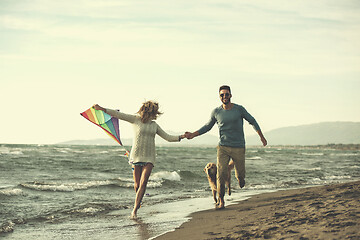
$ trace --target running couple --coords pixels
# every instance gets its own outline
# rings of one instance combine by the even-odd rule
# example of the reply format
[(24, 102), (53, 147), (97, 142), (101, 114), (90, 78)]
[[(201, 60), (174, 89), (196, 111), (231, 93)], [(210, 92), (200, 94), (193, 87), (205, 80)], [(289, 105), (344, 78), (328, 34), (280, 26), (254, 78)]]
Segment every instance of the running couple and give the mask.
[(170, 142), (178, 142), (185, 138), (190, 139), (203, 134), (211, 130), (216, 122), (219, 128), (220, 141), (217, 150), (217, 163), (218, 167), (217, 184), (219, 199), (219, 204), (216, 208), (221, 209), (225, 207), (224, 197), (225, 191), (225, 180), (228, 174), (227, 169), (230, 159), (234, 161), (236, 177), (241, 188), (245, 186), (245, 144), (243, 126), (243, 119), (247, 120), (255, 129), (259, 135), (264, 147), (268, 144), (256, 120), (240, 105), (231, 103), (231, 91), (229, 86), (221, 86), (219, 90), (219, 94), (222, 105), (212, 110), (210, 121), (197, 131), (191, 133), (187, 132), (182, 135), (171, 135), (167, 133), (154, 121), (160, 115), (158, 103), (151, 101), (144, 102), (139, 110), (137, 115), (126, 114), (115, 110), (104, 108), (96, 104), (93, 107), (97, 110), (101, 110), (116, 118), (126, 121), (132, 124), (134, 128), (134, 135), (132, 148), (130, 154), (130, 161), (133, 166), (134, 187), (136, 194), (134, 206), (133, 210), (131, 214), (131, 218), (136, 218), (138, 209), (146, 190), (147, 183), (155, 163), (155, 135), (157, 134), (164, 139)]

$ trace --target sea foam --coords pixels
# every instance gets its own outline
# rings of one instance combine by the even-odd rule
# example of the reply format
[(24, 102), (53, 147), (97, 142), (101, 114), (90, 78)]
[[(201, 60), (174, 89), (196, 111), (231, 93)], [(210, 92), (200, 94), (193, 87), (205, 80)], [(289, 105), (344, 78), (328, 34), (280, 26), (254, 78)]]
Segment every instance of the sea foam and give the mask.
[(21, 184), (21, 186), (27, 188), (35, 190), (44, 191), (54, 191), (67, 192), (71, 192), (77, 190), (84, 190), (93, 187), (97, 187), (107, 185), (109, 185), (113, 182), (106, 180), (104, 181), (91, 181), (80, 183), (37, 183), (39, 182), (27, 183)]
[(0, 190), (0, 195), (11, 196), (15, 196), (20, 195), (24, 192), (20, 189), (16, 188), (14, 189), (8, 189)]
[(149, 178), (152, 180), (165, 180), (176, 181), (180, 181), (181, 179), (180, 175), (175, 171), (171, 172), (167, 171), (163, 171), (155, 173)]

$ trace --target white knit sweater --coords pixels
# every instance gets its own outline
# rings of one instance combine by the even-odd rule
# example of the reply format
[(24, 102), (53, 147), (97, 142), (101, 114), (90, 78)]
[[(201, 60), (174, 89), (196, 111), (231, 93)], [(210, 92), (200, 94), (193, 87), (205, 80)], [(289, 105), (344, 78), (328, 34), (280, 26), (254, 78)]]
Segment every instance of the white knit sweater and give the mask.
[(170, 135), (163, 130), (155, 121), (150, 121), (146, 123), (141, 122), (140, 116), (136, 115), (127, 114), (114, 110), (110, 109), (106, 109), (106, 113), (114, 117), (128, 122), (132, 124), (134, 129), (134, 135), (132, 148), (130, 154), (130, 163), (145, 162), (149, 162), (155, 165), (155, 135), (157, 134), (164, 139), (170, 142), (180, 142), (180, 137), (178, 136)]

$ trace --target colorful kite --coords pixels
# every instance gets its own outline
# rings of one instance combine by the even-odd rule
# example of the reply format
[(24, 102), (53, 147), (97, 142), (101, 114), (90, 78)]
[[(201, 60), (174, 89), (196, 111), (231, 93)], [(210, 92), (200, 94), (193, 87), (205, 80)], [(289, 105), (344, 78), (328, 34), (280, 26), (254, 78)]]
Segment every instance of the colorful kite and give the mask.
[[(100, 110), (96, 110), (92, 107), (81, 113), (80, 114), (85, 118), (96, 125), (100, 127), (112, 138), (122, 146), (124, 146), (123, 145), (120, 139), (119, 122), (117, 118), (115, 118), (108, 114)], [(126, 152), (125, 155), (128, 157), (129, 153), (125, 148)]]

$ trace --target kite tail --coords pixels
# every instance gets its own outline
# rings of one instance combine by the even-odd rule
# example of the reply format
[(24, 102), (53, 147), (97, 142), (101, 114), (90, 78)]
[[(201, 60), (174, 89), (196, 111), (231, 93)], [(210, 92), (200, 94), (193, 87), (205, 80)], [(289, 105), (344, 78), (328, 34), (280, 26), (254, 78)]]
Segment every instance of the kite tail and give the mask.
[(131, 166), (132, 162), (130, 160), (130, 153), (123, 145), (121, 146), (125, 149), (125, 153), (124, 156), (128, 158), (128, 162)]
[(125, 148), (124, 148), (126, 151), (124, 155), (129, 158), (130, 154), (129, 151)]

